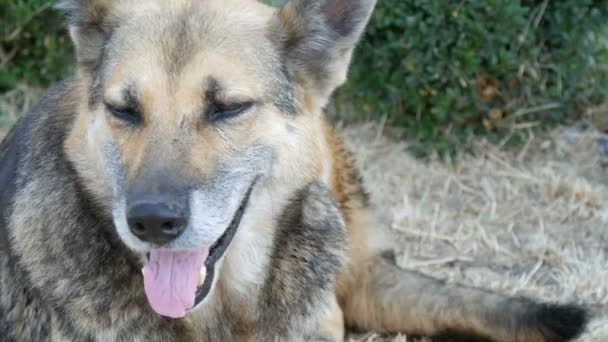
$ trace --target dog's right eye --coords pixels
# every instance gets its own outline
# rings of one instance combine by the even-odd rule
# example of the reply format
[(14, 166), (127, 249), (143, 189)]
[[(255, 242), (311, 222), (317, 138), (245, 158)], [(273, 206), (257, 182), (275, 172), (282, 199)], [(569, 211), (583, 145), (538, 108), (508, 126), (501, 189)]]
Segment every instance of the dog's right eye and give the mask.
[(106, 107), (109, 113), (116, 118), (134, 125), (141, 123), (141, 117), (139, 113), (135, 110), (127, 107), (123, 108), (118, 106), (106, 103)]

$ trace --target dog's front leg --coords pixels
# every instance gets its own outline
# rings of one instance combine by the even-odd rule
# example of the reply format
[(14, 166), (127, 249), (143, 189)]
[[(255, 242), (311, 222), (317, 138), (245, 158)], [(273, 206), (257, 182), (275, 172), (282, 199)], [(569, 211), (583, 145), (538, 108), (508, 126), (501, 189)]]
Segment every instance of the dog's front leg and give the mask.
[(256, 320), (256, 340), (263, 341), (342, 341), (344, 334), (342, 312), (338, 304), (335, 293), (337, 275), (342, 269), (345, 245), (345, 232), (342, 217), (329, 191), (325, 185), (315, 182), (297, 193), (290, 205), (284, 209), (276, 234), (269, 272), (258, 303), (260, 315)]
[(345, 332), (344, 329), (344, 322), (342, 310), (337, 301), (337, 299), (334, 294), (330, 300), (330, 306), (325, 317), (322, 318), (317, 330), (312, 333), (310, 340), (313, 341), (343, 341)]
[[(326, 303), (318, 303), (317, 308), (311, 308), (309, 317), (301, 317), (299, 321), (294, 321), (288, 329), (281, 329), (281, 327), (271, 323), (266, 325), (259, 326), (255, 338), (247, 339), (245, 341), (272, 341), (281, 342), (285, 341), (312, 342), (340, 342), (344, 341), (344, 325), (343, 314), (341, 309), (334, 294), (327, 296)], [(320, 308), (324, 309), (318, 310)]]

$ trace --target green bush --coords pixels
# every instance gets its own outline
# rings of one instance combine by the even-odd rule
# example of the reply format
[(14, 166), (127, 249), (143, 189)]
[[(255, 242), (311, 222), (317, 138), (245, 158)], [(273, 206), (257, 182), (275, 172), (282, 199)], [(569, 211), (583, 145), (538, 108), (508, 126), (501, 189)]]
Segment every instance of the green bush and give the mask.
[(1, 0), (0, 5), (0, 20), (2, 24), (0, 30), (0, 92), (13, 88), (19, 82), (26, 82), (31, 85), (44, 86), (58, 80), (67, 75), (73, 63), (72, 50), (67, 33), (64, 28), (62, 15), (51, 7), (57, 1), (41, 0)]
[(542, 1), (483, 0), (440, 1), (418, 0), (380, 1), (364, 38), (355, 55), (348, 85), (338, 93), (338, 104), (352, 101), (367, 116), (387, 118), (388, 122), (407, 128), (407, 132), (421, 143), (418, 147), (430, 144), (441, 151), (449, 151), (463, 142), (473, 133), (483, 133), (497, 138), (514, 129), (564, 120), (583, 106), (603, 99), (608, 93), (607, 51), (605, 31), (602, 37), (600, 28), (608, 22), (608, 1), (578, 0)]

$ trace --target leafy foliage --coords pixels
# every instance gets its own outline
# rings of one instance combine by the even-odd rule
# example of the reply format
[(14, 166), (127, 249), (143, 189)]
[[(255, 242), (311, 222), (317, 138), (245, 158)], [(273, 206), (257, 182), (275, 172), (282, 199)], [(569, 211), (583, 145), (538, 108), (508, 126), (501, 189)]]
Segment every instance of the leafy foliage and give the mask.
[(72, 64), (72, 50), (67, 33), (64, 27), (62, 16), (52, 8), (55, 1), (43, 0), (2, 0), (0, 4), (0, 20), (2, 24), (0, 28), (0, 91), (5, 91), (14, 87), (19, 82), (23, 81), (35, 85), (46, 85), (63, 77), (68, 73)]
[(465, 141), (473, 133), (482, 133), (498, 138), (518, 127), (534, 126), (564, 120), (582, 106), (601, 100), (608, 94), (607, 47), (601, 29), (608, 14), (608, 2), (588, 0), (537, 1), (489, 0), (434, 1), (416, 0), (384, 1), (380, 0), (362, 43), (356, 53), (348, 86), (338, 93), (338, 102), (352, 101), (370, 117), (385, 117), (389, 122), (403, 127), (420, 142), (419, 148), (431, 144), (444, 153)]

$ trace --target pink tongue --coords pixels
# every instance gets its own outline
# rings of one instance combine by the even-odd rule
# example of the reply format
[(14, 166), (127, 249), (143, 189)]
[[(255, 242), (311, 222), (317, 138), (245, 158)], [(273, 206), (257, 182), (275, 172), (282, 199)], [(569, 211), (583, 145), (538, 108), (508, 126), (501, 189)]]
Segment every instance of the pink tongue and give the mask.
[(185, 316), (187, 310), (191, 309), (194, 305), (196, 289), (201, 268), (208, 255), (208, 249), (201, 252), (181, 252), (162, 250), (150, 251), (150, 259), (144, 268), (144, 287), (146, 295), (151, 306), (154, 311), (161, 315), (173, 318), (179, 318)]

